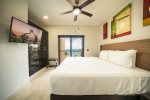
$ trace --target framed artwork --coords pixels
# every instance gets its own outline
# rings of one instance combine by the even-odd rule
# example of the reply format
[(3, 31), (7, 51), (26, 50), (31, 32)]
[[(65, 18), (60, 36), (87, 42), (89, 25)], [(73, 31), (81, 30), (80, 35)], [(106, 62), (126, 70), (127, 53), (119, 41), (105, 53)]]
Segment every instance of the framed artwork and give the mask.
[(131, 34), (131, 4), (129, 4), (117, 14), (114, 16), (112, 21), (111, 22), (111, 39), (117, 38), (123, 36)]
[(144, 1), (143, 4), (143, 26), (150, 25), (150, 0), (142, 0)]
[(108, 29), (108, 23), (105, 23), (103, 26), (103, 39), (107, 39)]
[(42, 30), (41, 30), (30, 25), (14, 17), (12, 17), (11, 23), (11, 27), (9, 37), (9, 42), (25, 43), (38, 44), (42, 43), (41, 42), (42, 36)]

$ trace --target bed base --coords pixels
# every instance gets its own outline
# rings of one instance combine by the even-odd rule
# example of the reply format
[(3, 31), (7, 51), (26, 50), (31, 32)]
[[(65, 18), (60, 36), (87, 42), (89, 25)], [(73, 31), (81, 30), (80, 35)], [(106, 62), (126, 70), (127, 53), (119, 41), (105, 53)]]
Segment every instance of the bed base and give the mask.
[(61, 95), (51, 94), (50, 96), (50, 100), (140, 100), (140, 95), (86, 95), (78, 96), (80, 95), (75, 96), (71, 95)]

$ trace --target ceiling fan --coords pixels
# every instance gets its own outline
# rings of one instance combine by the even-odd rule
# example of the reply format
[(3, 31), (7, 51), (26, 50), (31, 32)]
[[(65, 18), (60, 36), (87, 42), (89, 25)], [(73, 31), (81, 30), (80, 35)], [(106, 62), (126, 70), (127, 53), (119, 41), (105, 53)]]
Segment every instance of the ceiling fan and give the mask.
[(72, 10), (61, 13), (61, 15), (68, 14), (69, 13), (73, 13), (74, 15), (74, 21), (77, 21), (77, 18), (80, 13), (90, 17), (92, 17), (92, 14), (82, 10), (82, 8), (83, 8), (95, 1), (96, 0), (87, 0), (82, 4), (79, 6), (79, 0), (75, 0), (75, 2), (74, 2), (71, 0), (65, 0), (70, 4), (72, 4), (70, 5), (74, 8)]

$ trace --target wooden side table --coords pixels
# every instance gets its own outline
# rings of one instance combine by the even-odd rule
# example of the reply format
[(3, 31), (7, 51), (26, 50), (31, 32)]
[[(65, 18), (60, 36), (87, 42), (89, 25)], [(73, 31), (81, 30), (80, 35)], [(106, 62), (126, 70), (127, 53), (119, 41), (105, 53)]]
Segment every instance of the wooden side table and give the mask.
[(150, 100), (150, 93), (147, 93), (143, 94), (140, 96), (140, 100)]
[(48, 67), (57, 67), (58, 65), (58, 58), (49, 58), (49, 63)]

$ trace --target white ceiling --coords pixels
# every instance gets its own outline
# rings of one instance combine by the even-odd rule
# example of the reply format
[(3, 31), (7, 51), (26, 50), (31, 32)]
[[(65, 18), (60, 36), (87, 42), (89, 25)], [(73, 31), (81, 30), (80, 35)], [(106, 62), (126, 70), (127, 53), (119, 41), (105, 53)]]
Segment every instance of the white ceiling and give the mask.
[[(78, 17), (78, 21), (74, 22), (74, 16), (72, 13), (64, 15), (60, 15), (60, 13), (67, 11), (72, 10), (72, 6), (65, 0), (29, 0), (29, 17), (30, 19), (35, 21), (35, 19), (39, 21), (41, 23), (45, 25), (101, 25), (107, 19), (108, 19), (117, 8), (121, 6), (120, 5), (126, 1), (127, 0), (97, 0), (84, 8), (82, 10), (92, 13), (93, 15), (94, 16), (90, 17), (80, 14)], [(49, 19), (48, 20), (44, 20), (43, 17), (44, 15), (48, 15)], [(80, 4), (81, 4), (87, 0), (80, 0)]]

